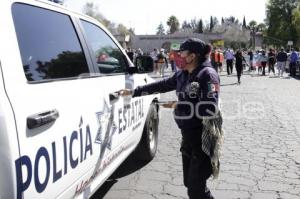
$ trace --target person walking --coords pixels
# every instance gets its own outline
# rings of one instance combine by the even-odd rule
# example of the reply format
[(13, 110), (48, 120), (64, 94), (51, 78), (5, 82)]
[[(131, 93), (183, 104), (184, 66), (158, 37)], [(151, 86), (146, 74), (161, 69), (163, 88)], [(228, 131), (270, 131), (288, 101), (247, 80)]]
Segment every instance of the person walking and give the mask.
[(216, 48), (214, 47), (213, 51), (212, 52), (210, 57), (211, 61), (212, 68), (213, 67), (216, 71), (217, 73), (218, 71), (219, 58), (219, 54)]
[(227, 49), (225, 53), (226, 65), (227, 69), (227, 73), (228, 75), (232, 74), (233, 68), (233, 64), (234, 56), (233, 52), (229, 49)]
[(169, 56), (169, 60), (171, 65), (171, 69), (173, 73), (174, 72), (176, 71), (176, 65), (175, 60), (176, 52), (174, 50), (170, 50)]
[(150, 55), (153, 60), (153, 62), (154, 66), (153, 64), (154, 72), (153, 70), (154, 74), (157, 74), (158, 72), (158, 58), (157, 57), (159, 53), (157, 49), (158, 48), (154, 48), (154, 49), (150, 54)]
[(133, 95), (131, 97), (137, 97), (143, 95), (155, 93), (163, 93), (175, 90), (179, 101), (168, 104), (165, 104), (164, 107), (171, 107), (175, 108), (174, 113), (174, 117), (177, 124), (181, 130), (182, 142), (180, 150), (182, 154), (183, 172), (184, 184), (187, 188), (189, 199), (211, 199), (215, 198), (211, 194), (206, 184), (207, 179), (211, 176), (217, 177), (219, 170), (219, 153), (222, 136), (222, 118), (218, 107), (220, 87), (220, 80), (217, 72), (213, 69), (209, 60), (209, 56), (211, 49), (210, 45), (206, 44), (202, 41), (196, 38), (190, 38), (181, 44), (180, 49), (180, 56), (182, 60), (181, 70), (174, 73), (174, 75), (163, 80), (146, 85), (137, 87), (133, 90), (124, 89), (119, 92), (121, 96)]
[(265, 70), (267, 63), (268, 59), (266, 55), (265, 50), (262, 50), (261, 53), (260, 60), (262, 71), (262, 75), (265, 76)]
[(249, 61), (249, 66), (250, 64), (249, 68), (249, 72), (251, 72), (253, 69), (253, 51), (251, 49), (248, 51)]
[(218, 71), (216, 71), (221, 73), (223, 71), (223, 67), (224, 55), (221, 49), (218, 49)]
[(158, 63), (158, 71), (160, 76), (163, 77), (164, 77), (165, 68), (167, 68), (168, 64), (168, 62), (163, 48), (161, 48), (159, 54), (157, 55)]
[(295, 75), (296, 77), (296, 70), (297, 62), (299, 57), (297, 52), (293, 49), (292, 48), (292, 52), (290, 56), (290, 76), (294, 77)]
[(272, 71), (275, 77), (275, 70), (274, 66), (276, 62), (275, 54), (273, 50), (273, 49), (270, 48), (269, 50), (268, 57), (268, 70), (269, 76), (271, 71)]
[(243, 61), (245, 61), (246, 63), (246, 61), (242, 54), (241, 50), (237, 50), (236, 54), (235, 55), (236, 62), (235, 64), (237, 73), (238, 83), (239, 84), (241, 84), (241, 81), (240, 81), (243, 70)]
[(285, 68), (287, 60), (288, 57), (286, 52), (285, 52), (283, 48), (282, 47), (279, 53), (278, 53), (276, 58), (277, 58), (278, 75), (278, 76), (283, 77), (283, 75)]

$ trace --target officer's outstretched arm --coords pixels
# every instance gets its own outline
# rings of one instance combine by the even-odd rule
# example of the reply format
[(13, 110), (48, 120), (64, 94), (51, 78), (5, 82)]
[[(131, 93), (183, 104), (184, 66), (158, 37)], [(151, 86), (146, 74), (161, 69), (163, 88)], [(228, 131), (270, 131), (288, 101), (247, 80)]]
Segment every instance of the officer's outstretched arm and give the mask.
[(168, 78), (164, 79), (160, 81), (155, 82), (141, 86), (139, 86), (132, 90), (127, 89), (123, 89), (119, 91), (118, 91), (121, 96), (125, 96), (132, 95), (132, 97), (136, 97), (141, 96), (148, 95), (156, 93), (163, 93), (171, 91), (176, 89), (177, 81), (177, 76), (176, 72), (174, 75)]

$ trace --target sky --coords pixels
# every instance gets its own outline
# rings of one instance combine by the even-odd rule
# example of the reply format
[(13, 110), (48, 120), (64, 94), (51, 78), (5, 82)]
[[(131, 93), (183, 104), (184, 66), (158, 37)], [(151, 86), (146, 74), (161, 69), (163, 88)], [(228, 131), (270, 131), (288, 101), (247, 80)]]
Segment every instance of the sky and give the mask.
[(135, 34), (141, 35), (146, 34), (155, 34), (160, 23), (164, 25), (165, 29), (169, 29), (166, 23), (169, 17), (172, 15), (176, 16), (181, 25), (184, 20), (190, 21), (192, 19), (203, 20), (205, 24), (210, 22), (210, 16), (216, 16), (220, 22), (222, 17), (227, 17), (234, 16), (242, 22), (244, 15), (248, 24), (252, 19), (259, 23), (264, 21), (265, 17), (266, 0), (146, 0), (70, 0), (65, 0), (65, 5), (73, 10), (81, 12), (84, 5), (88, 2), (94, 2), (99, 8), (100, 13), (109, 20), (117, 24), (123, 23), (128, 28), (132, 28), (135, 30)]

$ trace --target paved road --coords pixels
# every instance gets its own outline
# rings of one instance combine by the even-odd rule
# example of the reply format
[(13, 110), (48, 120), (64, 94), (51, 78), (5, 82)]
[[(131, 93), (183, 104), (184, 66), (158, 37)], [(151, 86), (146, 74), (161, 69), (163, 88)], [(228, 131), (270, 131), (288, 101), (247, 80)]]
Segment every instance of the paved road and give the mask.
[[(223, 73), (221, 77), (221, 93), (224, 122), (225, 138), (222, 151), (220, 177), (216, 180), (209, 180), (209, 186), (216, 199), (300, 199), (300, 80), (289, 78), (277, 78), (247, 74), (242, 77), (242, 85), (236, 85), (236, 76), (227, 76)], [(106, 183), (95, 198), (114, 199), (187, 199), (186, 190), (182, 183), (181, 158), (179, 151), (180, 139), (180, 134), (172, 117), (172, 112), (166, 109), (161, 109), (159, 144), (157, 154), (154, 160), (146, 165), (128, 160), (127, 165), (134, 165), (133, 173), (121, 175), (117, 180)], [(166, 99), (175, 99), (174, 93), (169, 93), (161, 96)]]

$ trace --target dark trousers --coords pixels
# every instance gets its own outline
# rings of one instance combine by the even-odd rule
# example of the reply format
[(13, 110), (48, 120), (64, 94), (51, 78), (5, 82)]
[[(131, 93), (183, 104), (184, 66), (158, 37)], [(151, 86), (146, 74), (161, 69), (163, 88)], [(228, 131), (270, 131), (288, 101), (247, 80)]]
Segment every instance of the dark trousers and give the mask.
[(270, 74), (271, 70), (275, 75), (274, 63), (273, 62), (269, 62), (268, 66), (269, 65), (268, 71)]
[(176, 70), (176, 66), (175, 61), (172, 60), (170, 61), (172, 72), (175, 72)]
[(215, 62), (211, 65), (213, 65), (213, 67), (218, 74), (218, 62)]
[(212, 169), (209, 157), (202, 151), (201, 146), (201, 129), (195, 129), (191, 130), (182, 130), (182, 143), (181, 147), (183, 168), (184, 185), (187, 187), (189, 199), (214, 199), (210, 192), (206, 185), (206, 180), (210, 177), (212, 173)]
[(237, 75), (238, 81), (238, 83), (240, 83), (240, 79), (242, 74), (243, 68), (243, 66), (236, 66)]
[(265, 70), (267, 62), (261, 62), (262, 68), (263, 72), (262, 70), (262, 75), (265, 75)]
[(290, 65), (290, 75), (292, 76), (296, 76), (296, 63), (295, 62), (291, 62)]
[(233, 60), (226, 60), (227, 72), (228, 75), (232, 74), (233, 68)]

